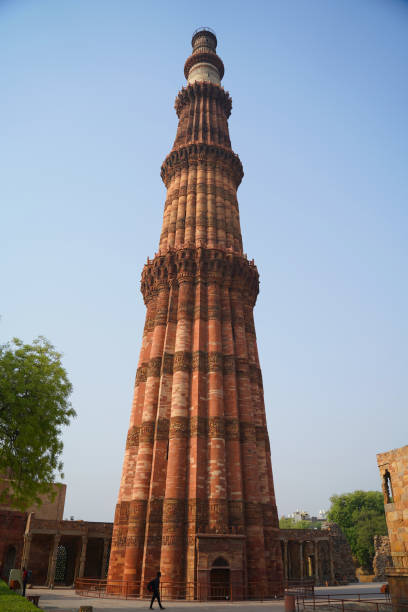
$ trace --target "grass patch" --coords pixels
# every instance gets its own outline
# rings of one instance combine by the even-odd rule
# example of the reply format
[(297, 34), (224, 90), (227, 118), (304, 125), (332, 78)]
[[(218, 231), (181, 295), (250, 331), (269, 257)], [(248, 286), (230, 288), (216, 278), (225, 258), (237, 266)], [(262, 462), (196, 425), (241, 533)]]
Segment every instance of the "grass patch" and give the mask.
[(0, 580), (0, 612), (40, 612), (40, 609), (35, 606), (25, 598), (17, 594), (8, 587), (4, 581)]

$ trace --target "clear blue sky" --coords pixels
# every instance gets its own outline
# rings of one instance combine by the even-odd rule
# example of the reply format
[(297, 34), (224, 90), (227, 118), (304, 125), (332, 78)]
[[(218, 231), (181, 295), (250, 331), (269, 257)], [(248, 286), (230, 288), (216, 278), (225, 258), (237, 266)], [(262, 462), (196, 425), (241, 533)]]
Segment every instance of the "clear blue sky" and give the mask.
[(165, 191), (158, 172), (173, 143), (177, 125), (173, 102), (184, 81), (183, 68), (194, 29), (205, 24), (215, 29), (226, 71), (223, 83), (234, 101), (230, 125), (232, 145), (243, 161), (245, 176), (238, 193), (245, 251), (257, 262), (262, 286), (255, 311), (279, 514), (302, 508), (314, 512), (327, 505), (331, 494), (380, 487), (375, 453), (408, 444), (407, 402), (408, 302), (407, 274), (408, 48), (408, 2), (400, 0), (312, 0), (139, 2), (135, 0), (3, 0), (0, 4), (0, 82), (1, 342), (17, 335), (27, 341), (42, 333), (61, 350), (75, 390), (72, 399), (79, 418), (64, 433), (65, 480), (69, 487), (65, 514), (88, 520), (113, 520), (145, 311), (138, 285), (144, 261), (157, 250)]

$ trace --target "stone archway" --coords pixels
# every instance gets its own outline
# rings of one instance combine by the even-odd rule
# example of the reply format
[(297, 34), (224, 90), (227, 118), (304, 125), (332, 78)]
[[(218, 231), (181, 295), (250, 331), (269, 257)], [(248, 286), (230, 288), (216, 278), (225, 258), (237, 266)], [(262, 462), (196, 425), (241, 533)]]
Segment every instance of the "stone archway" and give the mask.
[(313, 541), (304, 541), (303, 553), (304, 573), (304, 578), (314, 579), (316, 571), (315, 568), (315, 549)]
[(222, 557), (217, 557), (213, 563), (210, 572), (211, 599), (222, 600), (229, 600), (231, 597), (231, 584), (229, 563)]

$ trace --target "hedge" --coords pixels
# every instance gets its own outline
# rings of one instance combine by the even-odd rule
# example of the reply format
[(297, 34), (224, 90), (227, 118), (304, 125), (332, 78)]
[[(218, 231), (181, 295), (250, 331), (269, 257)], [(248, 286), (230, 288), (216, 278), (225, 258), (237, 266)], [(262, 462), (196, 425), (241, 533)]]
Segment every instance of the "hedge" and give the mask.
[(0, 612), (41, 612), (40, 609), (35, 606), (25, 598), (12, 591), (4, 581), (0, 580)]

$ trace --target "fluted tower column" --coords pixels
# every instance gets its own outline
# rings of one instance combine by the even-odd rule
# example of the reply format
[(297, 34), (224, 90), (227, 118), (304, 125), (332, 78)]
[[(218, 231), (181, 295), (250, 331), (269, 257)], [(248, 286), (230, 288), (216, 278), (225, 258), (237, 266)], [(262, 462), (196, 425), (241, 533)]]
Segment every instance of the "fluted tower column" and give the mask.
[(142, 594), (144, 585), (160, 568), (167, 595), (192, 597), (210, 593), (216, 581), (228, 582), (236, 597), (282, 592), (282, 566), (278, 534), (278, 521), (253, 312), (260, 285), (256, 265), (243, 254), (237, 191), (244, 173), (239, 157), (232, 151), (227, 120), (231, 111), (231, 96), (220, 86), (225, 67), (216, 52), (217, 38), (208, 28), (195, 32), (192, 41), (193, 50), (183, 69), (188, 83), (177, 95), (175, 106), (179, 121), (175, 142), (160, 171), (167, 190), (159, 250), (143, 269), (141, 288), (147, 311), (142, 347), (135, 383), (135, 392), (115, 521), (108, 581), (126, 581)]

